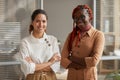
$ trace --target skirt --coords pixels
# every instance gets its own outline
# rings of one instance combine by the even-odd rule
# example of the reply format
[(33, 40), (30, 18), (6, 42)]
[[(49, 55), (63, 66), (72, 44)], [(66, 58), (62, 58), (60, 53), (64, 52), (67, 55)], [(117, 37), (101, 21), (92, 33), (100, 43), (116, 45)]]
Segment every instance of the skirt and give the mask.
[(49, 71), (45, 72), (41, 71), (37, 71), (33, 74), (28, 74), (25, 80), (57, 80), (56, 75), (54, 72), (55, 71)]

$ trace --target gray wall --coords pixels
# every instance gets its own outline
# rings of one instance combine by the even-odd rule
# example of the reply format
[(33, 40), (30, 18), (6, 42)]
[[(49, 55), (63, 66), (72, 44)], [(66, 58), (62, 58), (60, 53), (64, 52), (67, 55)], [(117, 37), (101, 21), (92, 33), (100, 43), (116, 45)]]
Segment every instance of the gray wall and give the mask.
[(70, 32), (71, 32), (73, 27), (72, 24), (73, 23), (72, 20), (72, 10), (79, 4), (88, 4), (92, 9), (93, 7), (93, 0), (44, 0), (43, 2), (44, 4), (43, 9), (44, 7), (44, 11), (45, 9), (48, 15), (48, 24), (47, 33), (50, 34), (51, 34), (58, 38), (58, 40), (62, 41), (61, 42), (61, 46), (63, 46), (64, 42), (65, 41), (67, 36), (69, 33)]

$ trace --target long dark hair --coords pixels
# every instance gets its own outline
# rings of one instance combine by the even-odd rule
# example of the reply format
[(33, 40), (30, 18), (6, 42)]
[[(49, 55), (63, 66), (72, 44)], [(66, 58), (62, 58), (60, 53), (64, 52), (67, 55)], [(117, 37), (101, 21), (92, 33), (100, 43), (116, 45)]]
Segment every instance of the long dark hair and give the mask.
[[(31, 22), (33, 22), (35, 18), (38, 14), (44, 14), (45, 15), (47, 20), (48, 20), (48, 17), (46, 11), (41, 9), (37, 9), (32, 13), (31, 18)], [(30, 24), (29, 29), (29, 34), (31, 34), (31, 30), (32, 32), (34, 28), (32, 24)]]

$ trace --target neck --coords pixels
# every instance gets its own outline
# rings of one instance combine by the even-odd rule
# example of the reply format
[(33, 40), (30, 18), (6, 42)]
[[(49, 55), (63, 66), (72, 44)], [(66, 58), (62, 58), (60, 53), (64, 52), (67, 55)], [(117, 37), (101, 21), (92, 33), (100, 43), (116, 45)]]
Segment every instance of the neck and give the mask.
[(33, 36), (36, 38), (42, 38), (44, 33), (37, 33), (33, 31)]

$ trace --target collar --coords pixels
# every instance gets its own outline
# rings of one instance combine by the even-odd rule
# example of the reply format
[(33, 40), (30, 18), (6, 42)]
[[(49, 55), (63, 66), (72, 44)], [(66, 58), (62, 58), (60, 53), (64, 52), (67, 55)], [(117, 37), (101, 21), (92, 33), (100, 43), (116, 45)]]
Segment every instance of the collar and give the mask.
[(33, 32), (31, 32), (31, 36), (33, 40), (36, 40), (41, 42), (46, 41), (44, 40), (48, 38), (46, 33), (44, 31), (43, 37), (41, 38), (36, 38), (33, 36)]
[(90, 29), (90, 31), (89, 29), (86, 33), (89, 35), (87, 36), (91, 36), (93, 31), (94, 31), (94, 29), (92, 25)]

